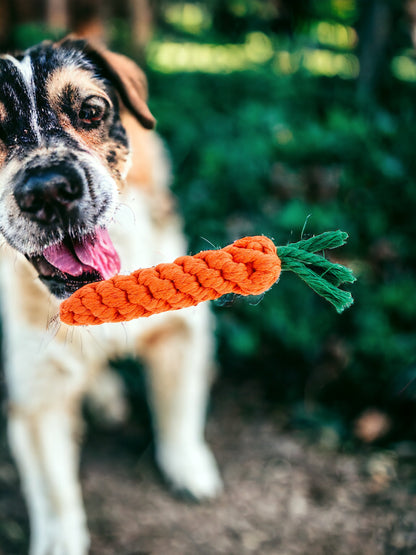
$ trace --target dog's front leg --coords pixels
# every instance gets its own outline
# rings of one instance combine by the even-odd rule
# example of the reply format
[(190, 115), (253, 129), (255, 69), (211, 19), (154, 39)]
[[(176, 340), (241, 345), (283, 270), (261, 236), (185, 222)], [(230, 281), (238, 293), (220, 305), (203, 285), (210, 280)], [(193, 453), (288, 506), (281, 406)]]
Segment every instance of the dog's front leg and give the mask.
[(196, 499), (212, 498), (221, 491), (222, 485), (214, 457), (204, 439), (204, 432), (207, 398), (212, 379), (212, 333), (209, 329), (209, 317), (206, 307), (199, 307), (188, 312), (183, 311), (179, 314), (168, 317), (146, 334), (143, 344), (143, 355), (148, 367), (148, 377), (149, 395), (151, 403), (156, 445), (156, 459), (162, 471), (175, 490), (189, 494)]
[(85, 555), (88, 551), (89, 542), (80, 490), (77, 477), (78, 457), (78, 449), (73, 437), (74, 433), (75, 416), (66, 406), (58, 406), (31, 413), (17, 410), (11, 410), (8, 429), (10, 445), (20, 471), (22, 485), (28, 506), (31, 528), (31, 540), (30, 555)]
[(31, 533), (31, 555), (38, 555), (47, 553), (49, 540), (51, 532), (50, 527), (50, 518), (51, 510), (45, 489), (44, 476), (36, 438), (32, 424), (30, 414), (18, 413), (14, 410), (9, 415), (8, 425), (9, 443), (19, 470), (22, 486), (29, 514)]

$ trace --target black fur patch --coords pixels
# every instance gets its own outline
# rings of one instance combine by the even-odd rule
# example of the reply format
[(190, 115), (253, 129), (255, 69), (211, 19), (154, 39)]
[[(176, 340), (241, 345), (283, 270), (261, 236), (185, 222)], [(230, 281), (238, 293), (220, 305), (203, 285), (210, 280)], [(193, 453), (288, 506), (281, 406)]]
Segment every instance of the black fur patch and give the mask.
[[(93, 77), (102, 81), (103, 90), (108, 94), (113, 103), (113, 113), (107, 133), (109, 137), (124, 146), (128, 146), (126, 134), (119, 120), (119, 109), (118, 100), (112, 86), (103, 75), (102, 69), (89, 60), (84, 51), (82, 41), (66, 41), (61, 47), (57, 48), (52, 44), (48, 45), (43, 44), (32, 48), (20, 55), (14, 57), (21, 62), (29, 57), (32, 73), (33, 82), (28, 84), (15, 64), (9, 59), (0, 59), (0, 100), (4, 105), (8, 116), (0, 128), (0, 139), (7, 148), (22, 146), (39, 146), (40, 139), (45, 145), (58, 138), (65, 141), (72, 149), (75, 145), (69, 134), (61, 127), (57, 115), (50, 105), (46, 89), (46, 83), (48, 76), (58, 69), (68, 67), (75, 67), (89, 71)], [(71, 90), (66, 90), (63, 96), (63, 108), (67, 111), (74, 128), (76, 125), (76, 116), (71, 110), (70, 100)]]
[(11, 60), (5, 59), (0, 59), (0, 100), (4, 105), (7, 115), (0, 128), (0, 140), (9, 148), (21, 145), (37, 144), (36, 135), (31, 123), (31, 116), (32, 108), (30, 104), (30, 97), (21, 73)]
[[(117, 200), (117, 182), (121, 175), (116, 165), (124, 160), (128, 144), (126, 133), (121, 123), (118, 95), (114, 86), (108, 78), (104, 68), (100, 67), (99, 58), (93, 57), (83, 41), (66, 41), (61, 44), (43, 43), (15, 56), (0, 56), (0, 102), (2, 106), (2, 120), (0, 124), (0, 142), (6, 157), (0, 168), (0, 232), (14, 248), (29, 257), (41, 255), (45, 248), (68, 237), (76, 238), (92, 232), (99, 226), (107, 227), (113, 215)], [(39, 196), (40, 207), (32, 201), (24, 199), (18, 188), (27, 175), (34, 175), (39, 169), (52, 168), (65, 168), (67, 164), (75, 168), (85, 181), (81, 196), (70, 210), (63, 201), (56, 211), (48, 202), (55, 202), (55, 198)], [(70, 80), (72, 68), (87, 71), (111, 101), (103, 118), (92, 125), (85, 125), (79, 114), (82, 103), (82, 83), (67, 84), (64, 90), (57, 91), (57, 97), (49, 98), (50, 77), (56, 72), (67, 67)], [(60, 217), (48, 220), (43, 215), (50, 212)], [(94, 134), (93, 139), (88, 143), (88, 131)], [(65, 178), (71, 179), (71, 174), (64, 171)], [(106, 159), (105, 163), (100, 162), (104, 153)]]

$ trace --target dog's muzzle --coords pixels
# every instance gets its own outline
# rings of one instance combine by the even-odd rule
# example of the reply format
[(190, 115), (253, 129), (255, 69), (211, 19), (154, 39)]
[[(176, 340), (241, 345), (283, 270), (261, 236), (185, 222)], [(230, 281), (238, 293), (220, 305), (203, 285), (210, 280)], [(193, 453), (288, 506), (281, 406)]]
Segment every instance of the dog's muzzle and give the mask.
[[(34, 254), (24, 254), (37, 271), (40, 279), (57, 298), (65, 298), (85, 284), (111, 277), (120, 271), (120, 260), (108, 233), (107, 229), (91, 221), (91, 215), (88, 211), (88, 205), (94, 210), (99, 209), (90, 191), (87, 175), (82, 165), (70, 160), (61, 160), (43, 167), (37, 160), (32, 166), (27, 166), (18, 173), (13, 193), (15, 201), (22, 215), (37, 225), (44, 235), (51, 238), (50, 243), (43, 246)], [(55, 239), (58, 230), (59, 238)]]
[(63, 162), (54, 166), (43, 168), (24, 169), (18, 177), (14, 192), (14, 197), (21, 212), (31, 220), (44, 225), (60, 223), (67, 224), (79, 216), (79, 202), (82, 198), (87, 187), (87, 182), (84, 173), (69, 162)]

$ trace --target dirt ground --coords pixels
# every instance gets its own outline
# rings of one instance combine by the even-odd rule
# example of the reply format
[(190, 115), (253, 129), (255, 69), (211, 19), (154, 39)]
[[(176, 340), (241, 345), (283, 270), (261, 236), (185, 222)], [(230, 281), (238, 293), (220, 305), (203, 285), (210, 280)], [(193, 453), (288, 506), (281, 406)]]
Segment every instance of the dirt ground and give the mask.
[[(259, 393), (247, 386), (241, 391), (234, 386), (222, 384), (214, 393), (207, 434), (220, 465), (225, 483), (225, 491), (219, 499), (206, 504), (197, 504), (171, 496), (153, 465), (148, 433), (137, 424), (129, 424), (121, 431), (89, 433), (83, 451), (81, 472), (92, 542), (91, 555), (242, 555), (399, 554), (416, 553), (416, 458), (414, 444), (401, 444), (398, 449), (389, 451), (368, 451), (345, 455), (331, 447), (331, 438), (323, 436), (314, 442), (303, 434), (285, 428), (281, 412), (265, 409)], [(0, 555), (19, 555), (27, 553), (28, 531), (25, 508), (19, 492), (18, 478), (2, 437), (0, 450)]]

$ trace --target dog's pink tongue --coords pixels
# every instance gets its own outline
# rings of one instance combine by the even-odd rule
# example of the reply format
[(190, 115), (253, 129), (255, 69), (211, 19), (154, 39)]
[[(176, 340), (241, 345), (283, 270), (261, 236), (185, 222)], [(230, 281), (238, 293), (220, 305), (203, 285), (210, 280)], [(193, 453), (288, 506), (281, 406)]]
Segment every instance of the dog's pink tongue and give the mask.
[(43, 254), (48, 262), (63, 272), (73, 276), (78, 276), (88, 271), (95, 270), (105, 279), (112, 277), (120, 271), (120, 260), (111, 240), (107, 230), (98, 228), (94, 234), (83, 238), (78, 242), (73, 242), (74, 253), (66, 244), (62, 243), (53, 245), (45, 250)]
[(85, 271), (85, 267), (83, 265), (65, 244), (60, 243), (48, 247), (43, 253), (43, 255), (50, 264), (63, 272), (73, 276), (79, 276)]
[(107, 230), (98, 227), (95, 235), (86, 237), (79, 243), (74, 244), (74, 249), (77, 256), (82, 263), (95, 269), (102, 275), (104, 279), (108, 279), (118, 273), (121, 265), (119, 257), (110, 238)]

